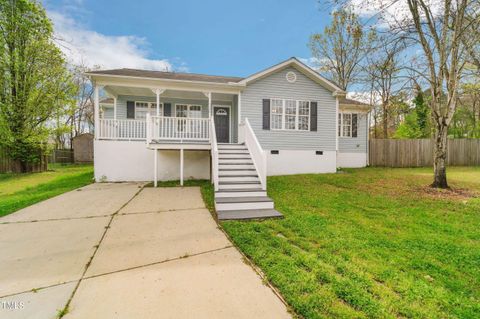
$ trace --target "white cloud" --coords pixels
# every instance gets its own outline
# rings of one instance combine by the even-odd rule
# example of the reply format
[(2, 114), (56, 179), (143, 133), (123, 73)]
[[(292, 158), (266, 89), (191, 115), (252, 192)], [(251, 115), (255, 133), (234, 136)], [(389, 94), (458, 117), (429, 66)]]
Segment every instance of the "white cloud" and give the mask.
[(326, 58), (319, 59), (315, 57), (303, 58), (299, 57), (298, 59), (302, 62), (318, 72), (326, 71), (328, 69), (327, 66), (330, 65), (330, 61)]
[(380, 104), (381, 100), (379, 95), (375, 92), (365, 91), (353, 91), (347, 93), (347, 98), (358, 101), (364, 103), (371, 104), (369, 103), (373, 102), (373, 104)]
[[(407, 2), (402, 0), (350, 0), (349, 3), (350, 8), (361, 17), (368, 18), (374, 17), (378, 18), (377, 26), (382, 27), (395, 27), (408, 21), (411, 19), (411, 14)], [(425, 1), (432, 11), (435, 16), (441, 12), (442, 4), (442, 0), (427, 0)]]
[[(104, 69), (117, 68), (134, 68), (166, 71), (176, 69), (168, 59), (153, 59), (149, 57), (148, 44), (146, 39), (132, 35), (116, 36), (105, 35), (92, 30), (76, 21), (69, 15), (61, 13), (57, 11), (48, 11), (48, 15), (54, 24), (55, 35), (57, 39), (57, 43), (66, 56), (69, 62), (76, 64), (83, 63), (89, 67), (98, 66)], [(188, 71), (185, 63), (181, 63), (178, 69), (182, 71)]]

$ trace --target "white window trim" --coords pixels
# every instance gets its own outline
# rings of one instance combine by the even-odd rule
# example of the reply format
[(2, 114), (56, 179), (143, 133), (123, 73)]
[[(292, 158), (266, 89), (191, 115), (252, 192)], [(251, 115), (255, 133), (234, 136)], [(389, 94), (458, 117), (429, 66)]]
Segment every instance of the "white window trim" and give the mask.
[[(339, 124), (339, 133), (338, 137), (345, 138), (356, 138), (356, 137), (351, 136), (353, 135), (353, 115), (356, 114), (357, 114), (357, 136), (358, 138), (358, 113), (350, 112), (339, 112), (338, 114), (340, 115)], [(351, 118), (350, 129), (350, 136), (345, 136), (344, 133), (344, 122), (343, 124), (344, 116), (342, 116), (347, 114), (349, 114)]]
[(200, 107), (200, 117), (198, 118), (202, 118), (203, 106), (199, 104), (195, 104), (181, 103), (177, 103), (179, 104), (175, 104), (175, 117), (177, 117), (177, 106), (184, 105), (188, 106), (187, 107), (187, 117), (185, 118), (194, 118), (190, 116), (190, 108), (193, 106), (198, 107), (196, 106)]
[[(148, 111), (152, 116), (152, 112), (154, 111), (153, 115), (156, 115), (156, 106), (156, 102), (138, 100), (134, 101), (135, 115), (135, 120), (145, 120), (137, 118), (137, 103), (147, 103), (148, 105)], [(163, 116), (164, 114), (164, 109), (162, 101), (160, 104), (161, 109), (160, 116)]]
[[(291, 131), (306, 132), (310, 131), (311, 117), (311, 101), (307, 100), (302, 100), (275, 98), (270, 98), (270, 129), (277, 131)], [(295, 113), (295, 129), (289, 129), (285, 128), (285, 123), (286, 111), (285, 107), (286, 103), (286, 99), (287, 100), (295, 101), (296, 112)], [(282, 100), (282, 128), (272, 128), (273, 119), (272, 106), (272, 100)], [(307, 125), (308, 123), (308, 128), (304, 130), (299, 128), (299, 102), (307, 102), (309, 110)]]

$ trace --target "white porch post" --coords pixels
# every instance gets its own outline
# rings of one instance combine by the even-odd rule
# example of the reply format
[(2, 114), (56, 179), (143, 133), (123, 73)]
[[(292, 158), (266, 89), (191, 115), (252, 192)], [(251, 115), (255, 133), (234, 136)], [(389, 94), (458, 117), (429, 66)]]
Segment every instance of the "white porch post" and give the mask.
[(117, 98), (115, 97), (113, 98), (114, 104), (114, 120), (118, 119), (117, 118)]
[(184, 182), (184, 150), (182, 147), (180, 150), (180, 185), (183, 186)]
[(160, 110), (159, 112), (160, 102), (160, 95), (166, 90), (164, 89), (156, 88), (152, 88), (151, 90), (156, 96), (156, 116), (160, 116)]
[(160, 115), (159, 111), (160, 101), (160, 90), (158, 89), (156, 89), (156, 116), (159, 116)]
[(209, 117), (212, 117), (213, 116), (213, 112), (211, 102), (212, 102), (211, 99), (212, 93), (210, 92), (208, 92), (208, 103), (209, 113)]
[(95, 132), (94, 130), (95, 135), (95, 139), (98, 139), (99, 135), (100, 126), (99, 113), (99, 86), (95, 84), (94, 87), (94, 126)]
[(238, 95), (237, 108), (238, 110), (238, 124), (242, 123), (241, 122), (241, 103), (242, 105), (241, 100), (241, 92), (239, 92)]
[(154, 187), (157, 187), (157, 178), (158, 174), (157, 173), (158, 167), (157, 158), (158, 154), (158, 150), (156, 149), (154, 149)]

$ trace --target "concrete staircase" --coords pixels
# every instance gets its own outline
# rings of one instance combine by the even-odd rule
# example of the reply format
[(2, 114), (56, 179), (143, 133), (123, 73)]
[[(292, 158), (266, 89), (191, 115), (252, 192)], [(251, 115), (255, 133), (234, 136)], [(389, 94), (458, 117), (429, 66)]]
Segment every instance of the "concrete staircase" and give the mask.
[(274, 204), (263, 189), (259, 178), (250, 154), (247, 148), (244, 144), (218, 144), (218, 182), (218, 191), (215, 192), (215, 206), (219, 220), (240, 219), (248, 219), (278, 217), (282, 217), (282, 215), (274, 209)]

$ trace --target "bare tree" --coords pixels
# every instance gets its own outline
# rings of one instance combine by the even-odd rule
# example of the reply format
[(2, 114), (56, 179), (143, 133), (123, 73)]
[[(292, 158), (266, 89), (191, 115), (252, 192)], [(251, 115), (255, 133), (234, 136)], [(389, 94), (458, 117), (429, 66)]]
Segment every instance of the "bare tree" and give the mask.
[(89, 78), (84, 74), (91, 70), (83, 62), (81, 64), (74, 66), (72, 70), (74, 82), (78, 89), (76, 100), (76, 106), (71, 115), (68, 121), (72, 128), (72, 138), (78, 135), (89, 131), (89, 128), (93, 126), (93, 86)]
[(357, 16), (349, 10), (339, 10), (333, 12), (332, 16), (333, 20), (331, 25), (326, 27), (322, 33), (313, 34), (310, 38), (309, 46), (313, 55), (319, 63), (320, 71), (323, 75), (335, 82), (341, 88), (346, 91), (351, 83), (357, 79), (361, 70), (360, 65), (370, 48), (369, 39), (374, 37), (374, 32), (366, 33), (363, 27), (359, 22)]
[[(406, 82), (401, 78), (402, 64), (400, 61), (400, 55), (405, 48), (404, 42), (389, 38), (384, 36), (375, 41), (375, 49), (369, 55), (366, 60), (364, 71), (371, 94), (374, 94), (379, 97), (381, 110), (380, 111), (380, 116), (382, 123), (382, 130), (384, 139), (389, 137), (389, 124), (393, 119), (394, 107), (393, 98), (403, 89), (403, 85), (402, 81)], [(376, 127), (378, 115), (376, 114), (374, 119)]]
[(435, 141), (434, 154), (434, 180), (431, 187), (442, 188), (448, 188), (446, 169), (447, 143), (448, 129), (454, 115), (457, 105), (457, 96), (461, 77), (467, 58), (464, 44), (470, 33), (478, 24), (478, 14), (472, 21), (466, 20), (466, 13), (475, 2), (470, 0), (447, 0), (439, 1), (437, 6), (432, 6), (426, 0), (407, 0), (409, 10), (411, 14), (411, 24), (407, 24), (408, 29), (419, 44), (427, 61), (428, 69), (428, 76), (431, 97), (430, 104), (435, 131), (434, 137)]
[[(392, 0), (366, 0), (362, 5), (377, 8), (378, 12), (377, 17), (385, 22), (391, 34), (413, 42), (415, 47), (421, 50), (426, 66), (426, 74), (420, 70), (417, 74), (426, 78), (430, 91), (429, 107), (431, 111), (434, 130), (434, 179), (431, 186), (437, 188), (448, 188), (446, 169), (447, 141), (448, 129), (452, 121), (457, 105), (459, 87), (465, 66), (472, 58), (472, 52), (477, 52), (471, 47), (478, 43), (472, 40), (472, 36), (478, 35), (478, 27), (480, 20), (479, 0), (408, 0), (404, 1)], [(343, 7), (351, 7), (351, 0), (334, 0), (334, 3)], [(404, 11), (396, 11), (391, 9), (396, 6), (404, 6)]]

